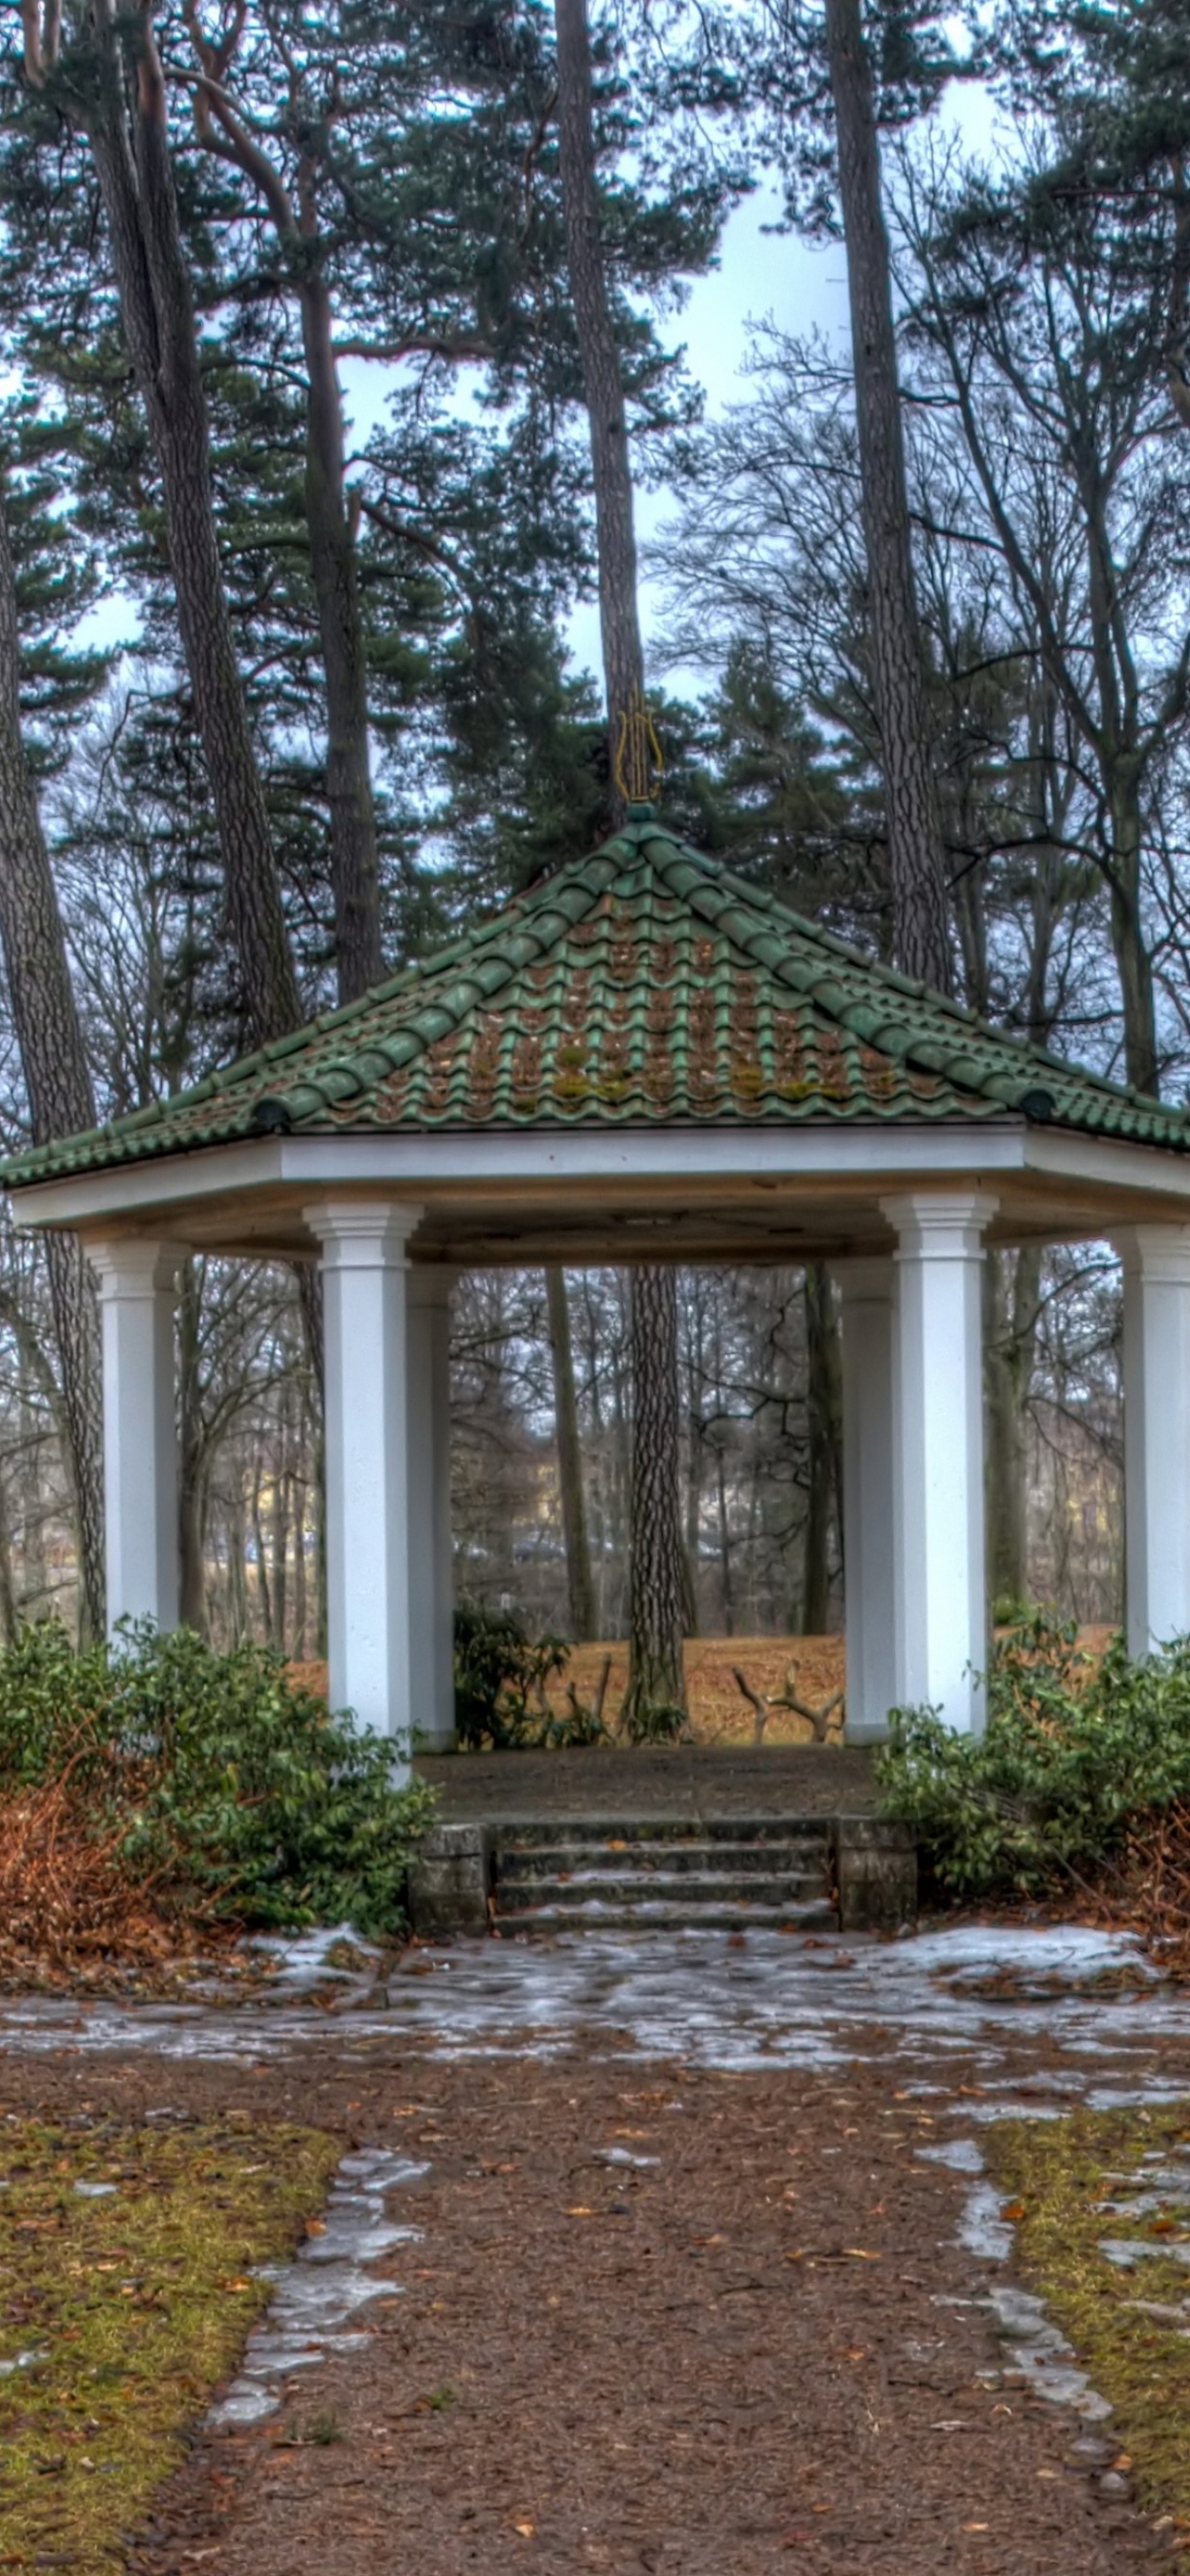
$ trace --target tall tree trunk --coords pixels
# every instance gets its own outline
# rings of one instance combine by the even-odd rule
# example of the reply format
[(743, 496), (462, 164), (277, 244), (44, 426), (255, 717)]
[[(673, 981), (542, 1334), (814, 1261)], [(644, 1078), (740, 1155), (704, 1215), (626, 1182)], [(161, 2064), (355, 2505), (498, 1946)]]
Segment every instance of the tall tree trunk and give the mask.
[(725, 1451), (721, 1437), (715, 1448), (721, 1591), (722, 1634), (730, 1638), (735, 1632), (735, 1619), (730, 1530), (727, 1496)]
[[(601, 634), (609, 735), (609, 763), (615, 820), (624, 820), (620, 737), (643, 697), (644, 665), (638, 614), (633, 499), (624, 390), (603, 255), (593, 133), (591, 62), (586, 0), (556, 0), (559, 152), (569, 273), (588, 415), (596, 513)], [(680, 1520), (675, 1282), (668, 1271), (636, 1269), (632, 1275), (633, 1422), (629, 1671), (626, 1707), (636, 1711), (655, 1701), (686, 1705), (681, 1647), (683, 1586)]]
[(25, 1617), (44, 1616), (48, 1608), (44, 1518), (41, 1469), (42, 1416), (37, 1404), (35, 1383), (24, 1353), (21, 1354), (18, 1382), (20, 1438), (19, 1461), (19, 1498), (23, 1566), (22, 1607)]
[(1157, 1096), (1160, 1084), (1153, 972), (1143, 928), (1141, 901), (1143, 823), (1133, 776), (1125, 777), (1112, 798), (1112, 874), (1110, 886), (1110, 926), (1122, 1006), (1126, 1080), (1137, 1089)]
[[(357, 573), (354, 518), (345, 487), (343, 413), (318, 215), (318, 150), (308, 141), (299, 162), (296, 204), (280, 170), (237, 112), (226, 85), (245, 20), (240, 12), (217, 41), (202, 33), (193, 0), (185, 13), (202, 72), (196, 98), (197, 134), (207, 149), (237, 166), (260, 193), (272, 219), (299, 304), (307, 380), (305, 494), (312, 572), (318, 608), (327, 705), (326, 772), (339, 1001), (353, 1000), (383, 975), (377, 834), (370, 772), (366, 652)], [(290, 84), (290, 121), (314, 137), (321, 121), (304, 99), (296, 70)]]
[[(14, 576), (4, 509), (0, 505), (0, 924), (14, 1025), (28, 1098), (35, 1143), (95, 1126), (94, 1096), (68, 964), (51, 864), (21, 737), (19, 637)], [(96, 1301), (93, 1281), (76, 1236), (53, 1233), (46, 1238), (46, 1254), (67, 1437), (67, 1464), (77, 1533), (82, 1633), (99, 1636), (104, 1628), (104, 1538), (101, 1412)]]
[[(271, 1538), (273, 1617), (275, 1640), (282, 1653), (286, 1652), (288, 1628), (288, 1560), (290, 1481), (284, 1462), (274, 1477), (270, 1534)], [(280, 1453), (282, 1462), (288, 1458), (287, 1440)]]
[(181, 241), (168, 138), (164, 81), (148, 7), (118, 22), (112, 0), (91, 0), (97, 43), (97, 99), (87, 121), (107, 220), (123, 325), (161, 476), (165, 523), (183, 646), (214, 804), (228, 904), (249, 1031), (258, 1045), (295, 1028), (301, 1014), (263, 788), (257, 765), (219, 556), (206, 403), (202, 385), (194, 309)]
[(179, 1611), (182, 1624), (202, 1636), (206, 1627), (206, 1597), (204, 1551), (204, 1524), (205, 1444), (203, 1430), (199, 1365), (199, 1327), (200, 1291), (198, 1267), (192, 1258), (183, 1265), (178, 1311), (178, 1367), (180, 1434), (179, 1520), (180, 1560)]
[(259, 1598), (264, 1639), (266, 1643), (274, 1642), (273, 1608), (268, 1573), (267, 1555), (262, 1507), (262, 1486), (264, 1479), (264, 1461), (258, 1446), (254, 1464), (252, 1506), (252, 1524), (255, 1543)]
[(229, 1506), (227, 1522), (228, 1568), (228, 1645), (235, 1646), (250, 1634), (251, 1628), (247, 1591), (246, 1566), (246, 1532), (241, 1481), (242, 1468), (237, 1467), (235, 1489)]
[(992, 1254), (984, 1265), (985, 1373), (988, 1425), (987, 1464), (987, 1545), (989, 1588), (998, 1616), (1029, 1600), (1026, 1492), (1026, 1405), (1036, 1345), (1042, 1256), (1040, 1247), (1030, 1244), (1013, 1254)]
[(830, 1610), (830, 1537), (832, 1514), (841, 1483), (841, 1364), (838, 1327), (827, 1266), (814, 1262), (806, 1267), (804, 1286), (807, 1347), (808, 1505), (804, 1547), (800, 1628), (804, 1635), (821, 1635), (828, 1631)]
[(12, 1511), (9, 1496), (9, 1467), (7, 1459), (0, 1462), (0, 1641), (7, 1646), (15, 1642), (19, 1626), (14, 1577), (12, 1546)]
[(306, 1482), (300, 1464), (291, 1485), (292, 1519), (294, 1538), (293, 1637), (292, 1649), (295, 1661), (305, 1661), (307, 1654), (307, 1614), (306, 1516), (307, 1494)]
[(673, 1269), (652, 1264), (634, 1271), (632, 1283), (633, 1425), (630, 1530), (630, 1668), (621, 1719), (627, 1724), (660, 1706), (686, 1708), (682, 1649), (684, 1568), (677, 1502), (676, 1466), (679, 1404), (676, 1279)]
[(633, 495), (623, 381), (604, 263), (594, 149), (590, 44), (586, 0), (555, 0), (558, 85), (558, 133), (568, 265), (589, 422), (596, 516), (601, 636), (609, 733), (609, 771), (617, 822), (624, 804), (617, 784), (621, 724), (643, 693), (644, 666), (638, 614)]
[(887, 820), (896, 963), (904, 970), (949, 993), (953, 977), (947, 918), (946, 867), (938, 794), (930, 756), (922, 642), (914, 595), (906, 471), (887, 234), (883, 216), (872, 72), (863, 34), (860, 0), (826, 0), (826, 33), (837, 130), (838, 179), (847, 257), (857, 427), (875, 686)]
[(595, 1635), (594, 1601), (577, 1407), (569, 1305), (564, 1274), (560, 1266), (553, 1263), (546, 1268), (547, 1313), (553, 1377), (558, 1474), (567, 1577), (569, 1629), (574, 1642), (585, 1642)]
[(352, 1001), (383, 976), (377, 839), (369, 757), (366, 650), (359, 595), (354, 528), (345, 493), (342, 405), (334, 358), (330, 301), (320, 270), (305, 279), (302, 296), (303, 337), (308, 375), (305, 491), (313, 576), (318, 603), (327, 703), (327, 792), (329, 808), (339, 1002)]

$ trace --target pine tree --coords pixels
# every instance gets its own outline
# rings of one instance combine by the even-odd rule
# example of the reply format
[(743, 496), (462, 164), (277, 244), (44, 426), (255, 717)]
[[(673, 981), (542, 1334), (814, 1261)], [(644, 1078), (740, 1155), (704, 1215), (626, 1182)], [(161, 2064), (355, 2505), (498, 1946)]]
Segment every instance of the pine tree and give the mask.
[[(592, 127), (592, 75), (586, 0), (554, 0), (558, 47), (559, 133), (570, 276), (589, 418), (598, 549), (600, 614), (613, 795), (619, 820), (626, 809), (622, 747), (643, 705), (643, 653), (639, 624), (627, 409), (604, 260)], [(622, 1716), (630, 1728), (646, 1724), (653, 1708), (686, 1706), (682, 1645), (684, 1582), (678, 1482), (678, 1370), (676, 1284), (672, 1268), (640, 1264), (632, 1273), (632, 1355), (633, 1409), (629, 1678)]]
[[(4, 493), (0, 491), (0, 935), (35, 1144), (95, 1125), (94, 1093), (70, 973), (54, 878), (23, 737), (21, 706), (21, 650), (16, 586)], [(94, 1285), (80, 1243), (74, 1234), (52, 1231), (45, 1240), (78, 1537), (82, 1630), (100, 1636), (104, 1625), (102, 1436)]]

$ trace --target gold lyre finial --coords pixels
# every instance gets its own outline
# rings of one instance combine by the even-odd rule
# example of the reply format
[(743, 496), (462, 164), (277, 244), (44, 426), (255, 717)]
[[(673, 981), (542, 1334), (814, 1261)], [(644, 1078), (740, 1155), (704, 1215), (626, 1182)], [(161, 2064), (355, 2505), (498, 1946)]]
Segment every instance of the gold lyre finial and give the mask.
[(620, 717), (615, 766), (615, 785), (628, 806), (650, 803), (664, 771), (662, 751), (653, 718), (642, 692), (638, 689)]

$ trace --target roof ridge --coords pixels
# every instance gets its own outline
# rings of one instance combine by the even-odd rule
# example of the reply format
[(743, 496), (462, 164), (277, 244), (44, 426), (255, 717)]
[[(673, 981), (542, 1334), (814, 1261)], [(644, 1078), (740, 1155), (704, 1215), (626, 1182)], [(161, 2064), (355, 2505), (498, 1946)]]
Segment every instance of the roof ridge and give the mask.
[(266, 1135), (551, 1125), (754, 1123), (774, 1119), (1058, 1120), (1075, 1130), (1190, 1151), (1190, 1115), (1059, 1057), (893, 969), (698, 848), (654, 815), (636, 815), (595, 847), (518, 890), (481, 920), (365, 991), (163, 1100), (146, 1104), (79, 1135), (11, 1156), (1, 1176), (13, 1185)]
[(957, 1023), (960, 1032), (987, 1041), (994, 1051), (1011, 1053), (1033, 1065), (1042, 1064), (1065, 1079), (1083, 1082), (1115, 1100), (1125, 1100), (1146, 1113), (1180, 1117), (1185, 1109), (1061, 1056), (1025, 1034), (1002, 1027), (919, 978), (912, 978), (882, 959), (867, 956), (852, 941), (799, 911), (774, 891), (752, 887), (736, 871), (701, 852), (671, 828), (654, 821), (637, 830), (668, 842), (675, 855), (714, 887), (731, 893), (738, 901), (759, 912), (771, 913), (829, 954)]

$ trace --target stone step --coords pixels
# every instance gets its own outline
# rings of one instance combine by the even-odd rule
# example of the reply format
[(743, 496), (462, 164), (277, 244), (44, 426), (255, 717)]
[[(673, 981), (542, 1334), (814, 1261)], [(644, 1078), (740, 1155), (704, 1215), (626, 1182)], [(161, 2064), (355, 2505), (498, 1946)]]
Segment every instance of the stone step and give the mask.
[(628, 1844), (730, 1842), (796, 1844), (826, 1849), (831, 1845), (833, 1820), (827, 1816), (786, 1818), (737, 1816), (660, 1818), (656, 1817), (621, 1818), (616, 1816), (519, 1819), (514, 1823), (494, 1823), (491, 1830), (495, 1847), (528, 1848), (560, 1844), (623, 1842)]
[(907, 1829), (871, 1816), (635, 1819), (557, 1816), (442, 1824), (428, 1832), (409, 1869), (409, 1908), (412, 1925), (423, 1939), (494, 1928), (502, 1933), (695, 1928), (888, 1929), (913, 1918), (916, 1905), (916, 1852)]
[(774, 1930), (827, 1931), (838, 1928), (838, 1911), (822, 1897), (816, 1901), (778, 1905), (747, 1903), (679, 1903), (649, 1898), (615, 1903), (591, 1897), (572, 1907), (552, 1901), (507, 1912), (497, 1904), (495, 1927), (502, 1935), (541, 1935), (588, 1930)]
[(602, 1873), (728, 1875), (743, 1873), (794, 1875), (821, 1880), (828, 1863), (828, 1845), (808, 1845), (793, 1839), (762, 1843), (706, 1840), (590, 1843), (559, 1839), (549, 1844), (530, 1845), (498, 1839), (494, 1851), (496, 1880), (598, 1875)]
[(762, 1905), (774, 1907), (825, 1900), (826, 1880), (823, 1872), (707, 1873), (657, 1871), (643, 1872), (586, 1870), (536, 1877), (500, 1872), (494, 1883), (497, 1914), (546, 1902), (571, 1911), (590, 1901), (630, 1905), (653, 1902), (692, 1908), (714, 1905)]

